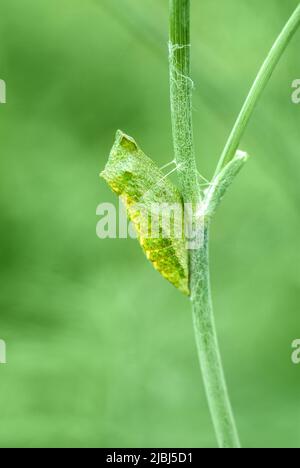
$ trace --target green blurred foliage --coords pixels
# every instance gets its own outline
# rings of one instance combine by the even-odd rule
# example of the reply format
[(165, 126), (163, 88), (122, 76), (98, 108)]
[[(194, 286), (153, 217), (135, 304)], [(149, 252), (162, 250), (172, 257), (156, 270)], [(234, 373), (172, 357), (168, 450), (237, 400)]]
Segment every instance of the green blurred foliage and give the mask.
[[(163, 164), (173, 159), (169, 110), (167, 48), (168, 0), (44, 0), (1, 0), (0, 33), (0, 77), (7, 82), (7, 105), (0, 105), (0, 179), (1, 254), (0, 337), (7, 342), (8, 364), (0, 366), (1, 447), (53, 447), (214, 447), (215, 441), (201, 381), (193, 336), (189, 303), (153, 269), (134, 240), (99, 240), (95, 233), (97, 204), (116, 200), (98, 174), (105, 164), (117, 127), (131, 134), (156, 162)], [(300, 76), (299, 33), (281, 62), (256, 111), (241, 147), (253, 156), (229, 194), (214, 223), (212, 234), (212, 275), (215, 309), (226, 374), (244, 447), (300, 447), (299, 408), (300, 368), (291, 364), (291, 341), (300, 337), (299, 304), (299, 248), (300, 106), (291, 104), (291, 82)], [(211, 175), (241, 104), (266, 53), (299, 0), (192, 0), (194, 104), (195, 139), (200, 170), (207, 178)]]

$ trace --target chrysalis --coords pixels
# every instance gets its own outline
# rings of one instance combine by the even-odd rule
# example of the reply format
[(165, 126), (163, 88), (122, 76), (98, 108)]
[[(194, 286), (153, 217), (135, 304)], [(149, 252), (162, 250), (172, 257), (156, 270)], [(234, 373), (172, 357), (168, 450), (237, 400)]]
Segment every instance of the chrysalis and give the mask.
[(115, 193), (120, 196), (126, 207), (129, 218), (133, 223), (137, 232), (138, 239), (147, 257), (161, 274), (184, 294), (189, 295), (188, 266), (188, 253), (186, 246), (184, 233), (183, 206), (182, 198), (178, 190), (166, 177), (150, 158), (144, 154), (133, 139), (118, 130), (116, 140), (111, 152), (106, 166), (100, 176), (104, 178)]

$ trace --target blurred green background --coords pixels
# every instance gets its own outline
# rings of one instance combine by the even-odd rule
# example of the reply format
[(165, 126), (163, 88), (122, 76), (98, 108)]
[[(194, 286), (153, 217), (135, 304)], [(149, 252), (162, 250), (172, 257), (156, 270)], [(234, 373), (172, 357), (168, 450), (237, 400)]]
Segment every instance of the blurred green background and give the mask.
[[(215, 439), (203, 391), (194, 342), (189, 303), (153, 269), (134, 240), (100, 240), (95, 236), (97, 204), (117, 200), (98, 175), (105, 164), (117, 127), (134, 136), (147, 154), (162, 165), (173, 159), (169, 110), (167, 49), (168, 0), (1, 0), (0, 31), (0, 77), (7, 82), (7, 105), (0, 105), (0, 195), (1, 249), (0, 338), (6, 340), (8, 364), (0, 366), (0, 446), (5, 447), (215, 447)], [(247, 447), (300, 447), (300, 367), (291, 364), (291, 341), (300, 337), (299, 302), (300, 296), (299, 253), (300, 107), (291, 103), (291, 82), (300, 77), (299, 32), (282, 60), (255, 113), (241, 147), (253, 156), (226, 198), (212, 229), (212, 279), (216, 318), (227, 377), (243, 445)], [(261, 62), (298, 0), (192, 0), (194, 107), (195, 138), (200, 172), (207, 177), (211, 176), (224, 143)]]

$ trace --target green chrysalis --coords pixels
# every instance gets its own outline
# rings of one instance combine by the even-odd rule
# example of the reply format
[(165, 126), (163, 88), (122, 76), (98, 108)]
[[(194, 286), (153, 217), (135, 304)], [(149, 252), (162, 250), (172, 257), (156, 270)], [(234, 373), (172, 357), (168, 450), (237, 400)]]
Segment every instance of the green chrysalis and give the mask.
[[(184, 232), (184, 214), (182, 198), (177, 188), (166, 177), (150, 158), (145, 155), (134, 140), (119, 130), (104, 171), (99, 175), (104, 178), (113, 191), (120, 196), (126, 207), (129, 218), (134, 225), (137, 232), (138, 239), (147, 257), (161, 274), (184, 294), (189, 295), (188, 262), (188, 251), (186, 247)], [(169, 225), (166, 221), (165, 213), (167, 213)]]

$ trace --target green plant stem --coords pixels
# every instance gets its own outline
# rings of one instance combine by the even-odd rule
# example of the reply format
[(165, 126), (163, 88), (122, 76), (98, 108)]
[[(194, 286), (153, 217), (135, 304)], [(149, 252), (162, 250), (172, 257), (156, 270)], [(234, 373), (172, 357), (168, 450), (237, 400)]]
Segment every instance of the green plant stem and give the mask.
[(207, 190), (206, 189), (205, 197), (202, 204), (202, 213), (211, 219), (216, 212), (218, 207), (220, 204), (227, 191), (233, 182), (233, 181), (249, 158), (248, 154), (241, 151), (237, 151), (233, 159), (226, 164), (222, 170), (218, 173), (210, 184)]
[(248, 95), (235, 124), (227, 142), (218, 164), (215, 175), (217, 175), (224, 166), (234, 157), (241, 139), (246, 129), (248, 123), (255, 107), (274, 71), (280, 59), (300, 24), (300, 3), (290, 18), (272, 47), (257, 76)]
[(170, 0), (170, 31), (169, 54), (170, 76), (171, 108), (171, 113), (173, 136), (175, 160), (177, 164), (179, 181), (180, 186), (184, 199), (189, 202), (198, 203), (201, 198), (201, 193), (198, 181), (198, 174), (195, 160), (192, 118), (192, 95), (193, 83), (190, 77), (190, 0)]
[[(219, 446), (235, 448), (240, 446), (229, 399), (224, 377), (214, 321), (210, 288), (208, 251), (209, 237), (209, 221), (207, 217), (203, 216), (198, 234), (200, 242), (198, 247), (190, 251), (190, 285), (194, 327), (200, 363), (209, 406)], [(178, 175), (184, 202), (198, 206), (201, 202), (201, 198), (194, 152), (192, 118), (192, 82), (190, 76), (190, 0), (170, 0), (170, 75), (171, 111), (175, 157), (178, 166)]]
[(203, 240), (200, 248), (191, 255), (191, 267), (192, 275), (191, 282), (193, 313), (193, 320), (200, 365), (202, 372), (208, 403), (219, 447), (222, 448), (240, 448), (240, 443), (226, 385), (215, 325), (211, 295), (209, 264), (209, 219), (203, 217)]

